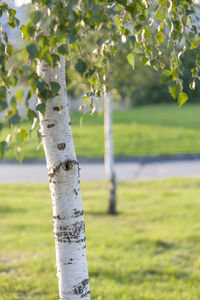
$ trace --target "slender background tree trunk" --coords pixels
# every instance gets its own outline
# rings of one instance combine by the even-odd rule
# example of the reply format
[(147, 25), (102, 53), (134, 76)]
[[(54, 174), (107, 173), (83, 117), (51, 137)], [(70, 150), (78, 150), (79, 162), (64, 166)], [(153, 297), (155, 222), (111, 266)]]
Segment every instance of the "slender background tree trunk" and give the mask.
[(65, 60), (63, 56), (58, 66), (52, 69), (43, 61), (38, 63), (38, 73), (47, 83), (51, 81), (56, 81), (60, 84), (61, 88), (57, 97), (52, 98), (47, 101), (45, 117), (40, 114), (40, 124), (47, 164), (53, 209), (53, 217), (57, 270), (57, 274), (59, 281), (59, 295), (61, 300), (73, 300), (84, 299), (89, 300), (90, 296), (87, 261), (86, 257), (85, 234), (85, 229), (82, 204), (80, 185), (79, 165), (75, 153), (72, 136), (70, 120), (66, 95), (65, 72)]
[(108, 211), (111, 215), (116, 213), (116, 178), (114, 164), (113, 142), (112, 121), (112, 98), (104, 92), (104, 129), (105, 145), (104, 160), (105, 170), (107, 178), (109, 181), (109, 204)]

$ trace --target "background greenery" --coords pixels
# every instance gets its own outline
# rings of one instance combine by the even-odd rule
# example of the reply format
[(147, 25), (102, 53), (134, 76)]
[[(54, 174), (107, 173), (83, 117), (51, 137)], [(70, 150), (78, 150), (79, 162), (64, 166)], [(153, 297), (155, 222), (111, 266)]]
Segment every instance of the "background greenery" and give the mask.
[[(86, 225), (87, 245), (92, 299), (97, 300), (200, 300), (200, 260), (199, 256), (200, 250), (199, 235), (200, 225), (199, 221), (200, 215), (199, 209), (200, 203), (200, 180), (190, 179), (169, 179), (171, 180), (131, 183), (120, 183), (118, 193), (118, 215), (114, 217), (106, 214), (108, 197), (107, 184), (100, 182), (84, 183), (82, 186)], [(0, 226), (1, 230), (0, 243), (0, 300), (39, 300), (54, 300), (58, 298), (53, 234), (51, 205), (50, 196), (47, 185), (25, 185), (0, 185)]]
[[(167, 84), (163, 83), (161, 72), (161, 70), (155, 70), (151, 67), (143, 64), (140, 60), (140, 56), (136, 54), (135, 56), (134, 69), (127, 63), (127, 55), (132, 51), (129, 45), (130, 43), (124, 46), (124, 44), (119, 42), (118, 48), (115, 54), (111, 59), (110, 68), (107, 73), (107, 78), (111, 92), (114, 98), (123, 105), (125, 103), (131, 106), (150, 105), (150, 104), (163, 103), (173, 104), (173, 99), (169, 93)], [(191, 90), (189, 86), (192, 80), (191, 69), (195, 67), (196, 59), (200, 57), (200, 52), (198, 49), (194, 49), (189, 52), (186, 51), (182, 56), (183, 72), (181, 78), (183, 81), (184, 91), (189, 95), (189, 102), (199, 102), (200, 84), (198, 80), (196, 82), (195, 90)], [(67, 89), (69, 94), (73, 97), (79, 97), (89, 88), (89, 84), (86, 78), (81, 76), (71, 64), (68, 61), (66, 66), (67, 82)], [(84, 50), (86, 47), (88, 52), (95, 48), (95, 38), (91, 36), (86, 40), (82, 41), (82, 46)], [(164, 60), (167, 67), (169, 63), (169, 48), (165, 54)], [(74, 55), (72, 59), (76, 60), (76, 55)]]
[[(187, 104), (180, 108), (176, 104), (172, 105), (163, 105), (140, 106), (133, 109), (116, 111), (114, 113), (114, 138), (115, 156), (156, 155), (188, 153), (200, 153), (200, 131), (199, 124), (200, 106), (197, 104), (191, 105)], [(72, 128), (76, 152), (79, 157), (102, 157), (104, 153), (103, 118), (103, 113), (94, 114), (94, 116), (86, 115), (82, 118), (82, 113), (71, 113)], [(41, 159), (45, 157), (41, 146), (37, 152), (38, 140), (35, 132), (31, 139), (25, 140), (24, 153), (24, 159)], [(5, 155), (5, 159), (14, 159), (16, 156), (15, 148), (11, 148)], [(2, 132), (1, 139), (8, 133), (8, 129)], [(25, 122), (24, 127), (28, 126)]]

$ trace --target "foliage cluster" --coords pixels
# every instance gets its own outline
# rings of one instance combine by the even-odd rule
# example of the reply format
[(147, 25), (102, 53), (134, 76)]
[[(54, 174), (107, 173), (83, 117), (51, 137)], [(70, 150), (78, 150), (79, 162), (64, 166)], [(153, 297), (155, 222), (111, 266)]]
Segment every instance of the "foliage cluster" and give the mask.
[[(187, 49), (195, 49), (199, 47), (200, 39), (198, 35), (198, 24), (199, 20), (192, 0), (187, 1), (167, 0), (150, 1), (136, 0), (138, 1), (124, 0), (113, 1), (91, 0), (84, 1), (74, 0), (33, 0), (34, 8), (31, 14), (29, 23), (20, 27), (23, 36), (27, 43), (23, 50), (24, 64), (7, 69), (6, 65), (10, 58), (15, 52), (2, 28), (1, 57), (2, 63), (0, 88), (1, 102), (0, 109), (4, 111), (11, 128), (18, 127), (11, 132), (14, 134), (0, 143), (0, 154), (3, 156), (11, 136), (19, 150), (28, 134), (34, 129), (39, 113), (45, 114), (46, 101), (51, 98), (57, 96), (60, 88), (57, 82), (53, 81), (48, 84), (37, 73), (37, 60), (43, 60), (53, 68), (58, 64), (62, 54), (72, 64), (77, 72), (86, 78), (90, 88), (84, 97), (85, 103), (90, 101), (90, 111), (94, 111), (93, 98), (101, 96), (104, 85), (109, 89), (109, 73), (112, 60), (121, 42), (131, 48), (126, 57), (131, 66), (135, 68), (135, 55), (138, 54), (140, 60), (144, 65), (148, 65), (157, 70), (162, 70), (162, 82), (169, 83), (169, 90), (173, 98), (178, 100), (180, 106), (188, 100), (187, 94), (183, 91), (183, 69), (181, 57)], [(18, 107), (24, 96), (22, 87), (12, 96), (9, 106), (6, 100), (6, 93), (10, 92), (11, 87), (17, 87), (23, 84), (28, 84), (29, 90), (25, 100), (27, 109), (27, 116), (32, 124), (29, 132), (21, 127)], [(9, 27), (14, 28), (20, 24), (15, 15), (15, 10), (9, 8), (7, 4), (0, 3), (0, 15), (7, 13)], [(195, 67), (191, 69), (192, 77), (191, 88), (194, 89), (199, 76), (199, 58), (197, 57), (195, 63)], [(95, 41), (95, 49), (81, 48), (82, 41), (92, 35)], [(29, 107), (29, 100), (35, 92), (41, 101), (34, 110)], [(170, 52), (170, 56), (166, 65), (166, 45)]]

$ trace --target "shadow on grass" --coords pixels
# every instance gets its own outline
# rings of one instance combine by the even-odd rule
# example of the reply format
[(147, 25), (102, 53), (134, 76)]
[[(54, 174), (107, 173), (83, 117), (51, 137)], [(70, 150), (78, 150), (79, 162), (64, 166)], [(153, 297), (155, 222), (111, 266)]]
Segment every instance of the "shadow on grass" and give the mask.
[(158, 239), (154, 240), (148, 239), (135, 239), (137, 240), (132, 240), (131, 245), (130, 247), (130, 242), (126, 248), (126, 244), (124, 247), (128, 250), (131, 247), (133, 250), (134, 251), (143, 251), (147, 250), (149, 254), (149, 252), (150, 252), (155, 255), (161, 254), (166, 252), (170, 253), (170, 251), (176, 250), (180, 248), (181, 247), (177, 244), (171, 242), (165, 241)]
[(103, 217), (108, 216), (108, 217), (112, 216), (115, 217), (120, 215), (120, 212), (118, 212), (114, 214), (110, 214), (106, 211), (84, 211), (84, 215), (88, 215), (95, 216)]
[(142, 270), (136, 270), (132, 272), (128, 271), (121, 273), (123, 272), (118, 272), (115, 270), (112, 271), (108, 270), (101, 270), (90, 272), (90, 276), (93, 277), (100, 277), (105, 279), (107, 278), (111, 280), (114, 280), (120, 284), (128, 284), (132, 283), (141, 284), (145, 282), (156, 282), (154, 281), (162, 282), (167, 280), (168, 281), (175, 279), (176, 280), (188, 280), (191, 274), (187, 272), (183, 271), (171, 271), (163, 269), (149, 268), (150, 269)]
[(23, 213), (27, 211), (27, 209), (23, 208), (15, 207), (7, 206), (3, 205), (5, 206), (0, 206), (0, 215), (3, 214), (18, 213)]
[(8, 266), (0, 265), (0, 274), (12, 272), (16, 270), (17, 268), (12, 266)]

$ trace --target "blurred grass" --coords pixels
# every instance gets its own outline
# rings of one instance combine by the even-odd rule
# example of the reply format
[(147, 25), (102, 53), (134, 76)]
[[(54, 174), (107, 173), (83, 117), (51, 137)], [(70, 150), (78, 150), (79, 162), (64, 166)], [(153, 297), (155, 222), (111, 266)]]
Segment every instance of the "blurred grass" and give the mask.
[[(200, 111), (200, 105), (185, 105), (180, 108), (176, 104), (172, 105), (155, 105), (138, 107), (128, 110), (114, 111), (114, 140), (115, 156), (160, 155), (177, 154), (200, 153), (200, 123), (199, 119)], [(80, 125), (81, 113), (71, 113), (72, 128), (77, 156), (82, 157), (102, 157), (104, 153), (103, 120), (103, 114), (101, 113), (90, 116), (86, 115), (82, 121), (82, 126)], [(33, 134), (32, 138), (27, 140), (24, 147), (24, 159), (40, 159), (44, 157), (42, 145), (38, 151), (36, 150), (38, 144), (36, 134)], [(6, 159), (15, 159), (15, 149), (11, 149), (5, 156)], [(6, 132), (4, 130), (3, 135), (5, 136)]]
[[(120, 183), (118, 191), (118, 216), (110, 216), (105, 213), (107, 206), (107, 184), (99, 182), (84, 183), (82, 187), (86, 223), (87, 245), (92, 300), (200, 300), (200, 234), (200, 180), (190, 179), (172, 179), (162, 181), (127, 183)], [(48, 189), (46, 185), (30, 185), (0, 185), (0, 226), (1, 230), (0, 243), (0, 300), (6, 300), (53, 300), (58, 299), (52, 221), (51, 203)]]

